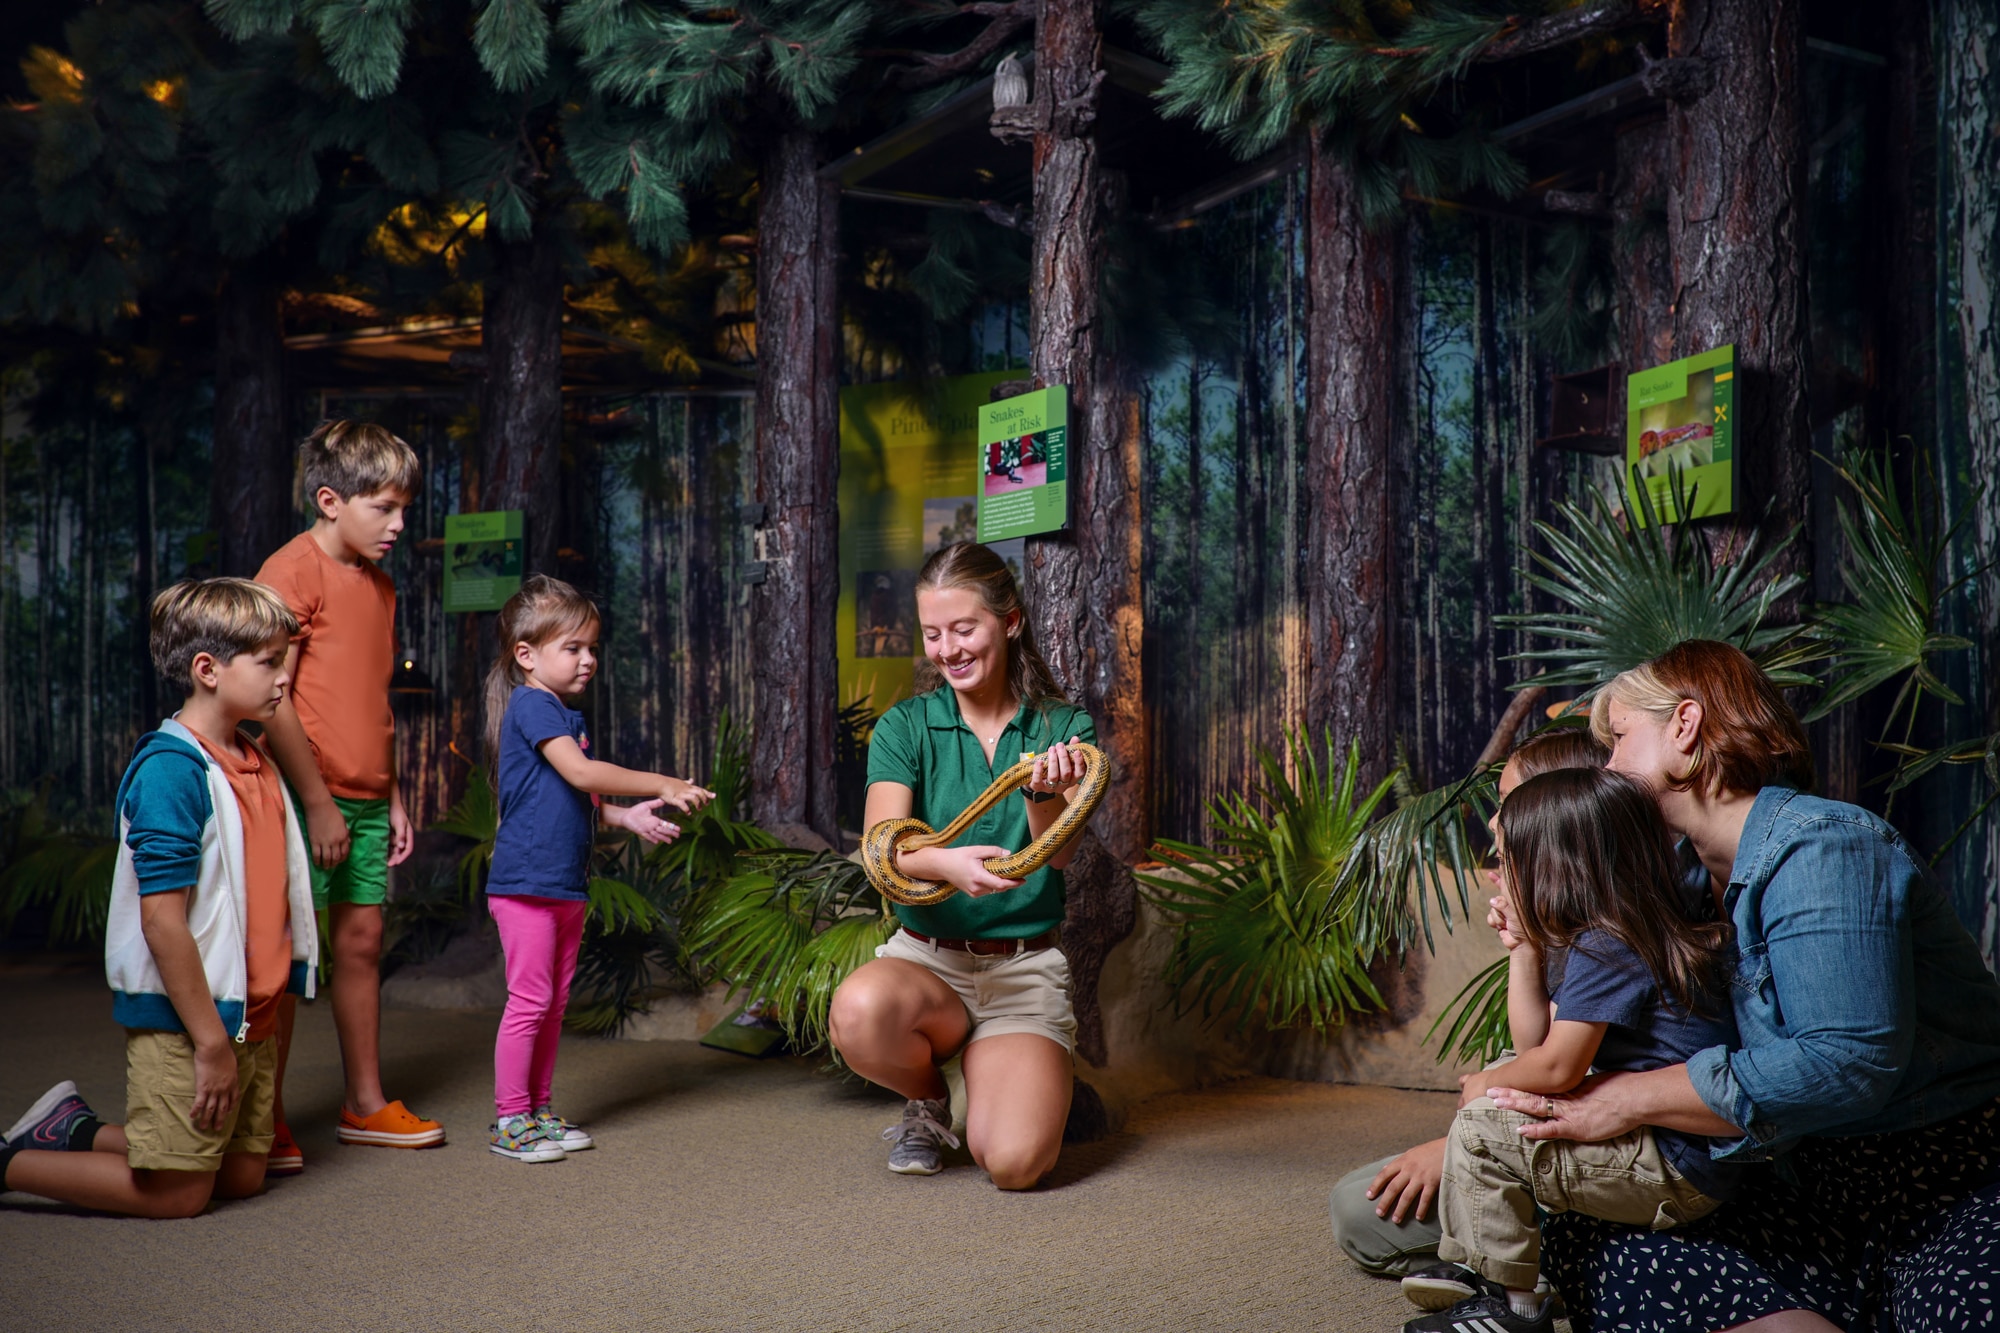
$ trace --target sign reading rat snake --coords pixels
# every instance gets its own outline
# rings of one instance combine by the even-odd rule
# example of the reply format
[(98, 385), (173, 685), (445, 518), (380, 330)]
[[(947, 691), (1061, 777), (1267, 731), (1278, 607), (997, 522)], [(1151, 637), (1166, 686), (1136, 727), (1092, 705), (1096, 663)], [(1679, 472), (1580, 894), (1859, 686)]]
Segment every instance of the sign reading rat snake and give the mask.
[[(869, 880), (885, 897), (909, 906), (932, 906), (959, 891), (949, 882), (914, 880), (903, 873), (896, 864), (896, 853), (950, 845), (984, 814), (1032, 778), (1035, 755), (1025, 753), (1020, 762), (999, 774), (984, 792), (942, 830), (934, 831), (920, 819), (910, 817), (880, 821), (867, 830), (860, 842), (861, 863)], [(1008, 856), (984, 861), (987, 870), (1000, 877), (1017, 880), (1045, 867), (1084, 826), (1099, 805), (1108, 786), (1109, 762), (1103, 751), (1092, 745), (1076, 741), (1066, 747), (1085, 761), (1085, 773), (1054, 823), (1027, 847)]]

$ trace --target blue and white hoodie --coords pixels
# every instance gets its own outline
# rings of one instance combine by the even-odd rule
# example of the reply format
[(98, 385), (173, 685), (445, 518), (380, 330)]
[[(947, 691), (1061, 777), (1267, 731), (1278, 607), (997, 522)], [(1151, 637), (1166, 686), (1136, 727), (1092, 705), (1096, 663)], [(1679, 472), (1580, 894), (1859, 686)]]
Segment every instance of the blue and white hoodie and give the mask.
[[(120, 844), (107, 920), (106, 963), (116, 1022), (128, 1028), (186, 1031), (165, 989), (142, 929), (140, 898), (149, 893), (192, 888), (187, 905), (188, 922), (225, 1030), (237, 1041), (245, 1040), (247, 987), (245, 863), (241, 809), (225, 773), (186, 727), (171, 718), (141, 738), (115, 798)], [(310, 882), (310, 861), (292, 801), (284, 801), (293, 992), (314, 994), (318, 938)]]

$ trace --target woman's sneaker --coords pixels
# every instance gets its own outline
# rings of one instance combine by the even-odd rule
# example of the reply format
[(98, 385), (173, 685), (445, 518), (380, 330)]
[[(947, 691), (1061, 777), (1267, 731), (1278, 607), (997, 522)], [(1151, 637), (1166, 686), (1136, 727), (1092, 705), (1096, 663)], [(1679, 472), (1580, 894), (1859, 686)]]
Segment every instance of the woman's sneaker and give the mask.
[(546, 1139), (539, 1124), (528, 1115), (515, 1115), (493, 1125), (491, 1131), (490, 1152), (523, 1162), (546, 1162), (563, 1160), (567, 1155), (564, 1149)]
[(934, 1175), (942, 1169), (942, 1144), (947, 1143), (955, 1149), (961, 1142), (948, 1128), (949, 1108), (943, 1099), (913, 1099), (907, 1102), (901, 1122), (884, 1130), (882, 1137), (893, 1142), (889, 1157), (889, 1170), (901, 1174)]
[(535, 1110), (532, 1114), (533, 1121), (541, 1131), (543, 1138), (567, 1152), (576, 1152), (594, 1148), (594, 1139), (582, 1128), (553, 1113), (550, 1107), (544, 1106)]

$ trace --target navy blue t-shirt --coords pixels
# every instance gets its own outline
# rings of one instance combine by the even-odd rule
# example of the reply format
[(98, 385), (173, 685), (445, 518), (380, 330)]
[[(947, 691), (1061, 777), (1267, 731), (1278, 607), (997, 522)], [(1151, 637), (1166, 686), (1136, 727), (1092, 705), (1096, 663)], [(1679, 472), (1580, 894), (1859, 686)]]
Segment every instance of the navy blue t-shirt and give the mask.
[(570, 735), (587, 754), (590, 749), (583, 714), (567, 707), (551, 692), (522, 684), (514, 689), (501, 725), (497, 783), (499, 821), (487, 886), (489, 896), (537, 896), (568, 900), (585, 900), (594, 813), (590, 797), (567, 783), (537, 748), (546, 740)]
[[(1558, 1020), (1608, 1024), (1592, 1065), (1601, 1072), (1639, 1072), (1685, 1063), (1696, 1052), (1717, 1046), (1736, 1046), (1736, 1031), (1727, 995), (1711, 1002), (1717, 1016), (1688, 1013), (1661, 992), (1642, 959), (1624, 943), (1601, 931), (1588, 931), (1567, 952), (1561, 976), (1550, 992)], [(1711, 1159), (1709, 1138), (1656, 1127), (1652, 1130), (1663, 1154), (1683, 1176), (1711, 1198), (1728, 1198), (1737, 1184), (1738, 1168)]]

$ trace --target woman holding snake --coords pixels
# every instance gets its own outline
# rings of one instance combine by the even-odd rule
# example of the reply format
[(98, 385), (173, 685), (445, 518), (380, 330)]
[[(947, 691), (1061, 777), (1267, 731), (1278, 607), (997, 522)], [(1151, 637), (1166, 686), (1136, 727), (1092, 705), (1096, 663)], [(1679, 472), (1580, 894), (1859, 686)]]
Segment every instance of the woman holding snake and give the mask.
[(914, 879), (948, 882), (960, 892), (927, 907), (896, 905), (901, 929), (835, 991), (831, 1009), (831, 1040), (850, 1069), (908, 1098), (901, 1121), (887, 1130), (892, 1172), (927, 1176), (941, 1170), (943, 1144), (956, 1145), (941, 1064), (961, 1054), (966, 1092), (966, 1139), (973, 1158), (1001, 1189), (1030, 1189), (1055, 1165), (1070, 1102), (1075, 1027), (1068, 964), (1059, 947), (1068, 847), (1021, 881), (998, 877), (983, 862), (1014, 853), (1053, 825), (1086, 767), (1068, 745), (1096, 738), (1090, 717), (1061, 697), (1032, 637), (1015, 580), (1004, 561), (984, 545), (957, 542), (931, 555), (918, 575), (916, 598), (924, 649), (915, 696), (892, 707), (877, 721), (870, 744), (865, 825), (913, 816), (942, 829), (1026, 751), (1038, 755), (1030, 782), (971, 826), (958, 845), (897, 852), (897, 869)]

